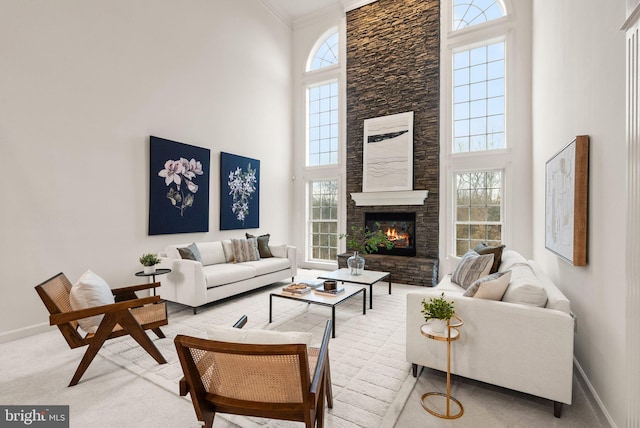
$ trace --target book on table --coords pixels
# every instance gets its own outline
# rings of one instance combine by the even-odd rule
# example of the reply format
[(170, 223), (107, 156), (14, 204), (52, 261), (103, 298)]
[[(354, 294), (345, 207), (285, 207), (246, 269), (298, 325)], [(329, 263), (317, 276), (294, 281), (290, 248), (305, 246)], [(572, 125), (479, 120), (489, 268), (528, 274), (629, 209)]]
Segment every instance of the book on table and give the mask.
[(335, 289), (327, 290), (323, 287), (325, 286), (321, 286), (315, 289), (315, 293), (320, 295), (327, 296), (335, 296), (345, 291), (344, 287), (336, 287)]
[(312, 288), (305, 284), (298, 283), (294, 283), (289, 285), (285, 287), (283, 287), (282, 292), (285, 294), (296, 296), (301, 296), (306, 294), (310, 292)]

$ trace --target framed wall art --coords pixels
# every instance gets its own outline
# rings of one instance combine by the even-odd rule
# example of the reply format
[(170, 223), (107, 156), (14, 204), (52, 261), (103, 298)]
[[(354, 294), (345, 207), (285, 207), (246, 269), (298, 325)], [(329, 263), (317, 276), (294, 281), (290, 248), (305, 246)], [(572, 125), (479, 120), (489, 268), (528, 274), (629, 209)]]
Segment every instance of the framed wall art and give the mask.
[(259, 228), (259, 199), (260, 177), (260, 161), (242, 156), (221, 152), (220, 163), (220, 229), (225, 230)]
[(394, 191), (413, 190), (413, 112), (407, 112), (364, 120), (363, 163), (363, 192)]
[(150, 178), (149, 201), (149, 235), (170, 234), (208, 231), (209, 207), (210, 150), (153, 136), (150, 136)]
[(575, 266), (586, 266), (587, 260), (587, 230), (588, 196), (589, 136), (578, 136), (546, 162), (545, 220), (545, 244), (546, 248), (556, 254), (562, 259)]

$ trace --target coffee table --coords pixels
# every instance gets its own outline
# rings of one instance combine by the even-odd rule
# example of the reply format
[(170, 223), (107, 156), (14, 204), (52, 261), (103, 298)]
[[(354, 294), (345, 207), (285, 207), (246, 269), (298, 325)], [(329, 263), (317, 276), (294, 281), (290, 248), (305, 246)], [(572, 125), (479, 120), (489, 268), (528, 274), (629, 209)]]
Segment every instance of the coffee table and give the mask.
[(320, 279), (326, 279), (357, 284), (365, 285), (369, 285), (370, 305), (370, 309), (372, 309), (373, 295), (373, 285), (378, 282), (384, 279), (388, 279), (388, 293), (391, 294), (391, 283), (390, 272), (385, 272), (369, 270), (364, 270), (361, 275), (352, 275), (349, 268), (342, 268), (318, 277)]
[(339, 304), (360, 293), (363, 293), (363, 315), (366, 315), (366, 288), (360, 288), (353, 286), (345, 286), (345, 291), (335, 296), (329, 296), (317, 294), (313, 290), (306, 294), (301, 296), (294, 296), (289, 294), (285, 294), (281, 292), (270, 293), (269, 306), (269, 323), (272, 323), (273, 298), (275, 297), (300, 301), (305, 303), (331, 307), (332, 313), (332, 337), (336, 338), (335, 307)]

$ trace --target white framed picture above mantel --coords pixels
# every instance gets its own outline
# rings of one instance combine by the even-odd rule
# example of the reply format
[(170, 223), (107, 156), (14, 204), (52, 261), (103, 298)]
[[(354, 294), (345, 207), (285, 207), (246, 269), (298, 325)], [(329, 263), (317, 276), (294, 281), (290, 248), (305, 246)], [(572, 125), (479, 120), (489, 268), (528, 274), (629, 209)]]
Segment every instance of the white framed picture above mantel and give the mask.
[(364, 120), (363, 145), (363, 192), (407, 191), (413, 189), (413, 123), (414, 111)]

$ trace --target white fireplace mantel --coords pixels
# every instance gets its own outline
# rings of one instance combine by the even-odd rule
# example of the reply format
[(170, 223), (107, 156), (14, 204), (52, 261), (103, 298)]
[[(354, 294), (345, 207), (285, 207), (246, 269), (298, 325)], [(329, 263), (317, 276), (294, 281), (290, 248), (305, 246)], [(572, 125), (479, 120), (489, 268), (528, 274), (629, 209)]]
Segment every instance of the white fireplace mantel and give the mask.
[(424, 201), (428, 196), (428, 190), (414, 190), (412, 191), (399, 191), (373, 192), (351, 193), (351, 197), (357, 206), (381, 206), (404, 205), (424, 205)]

